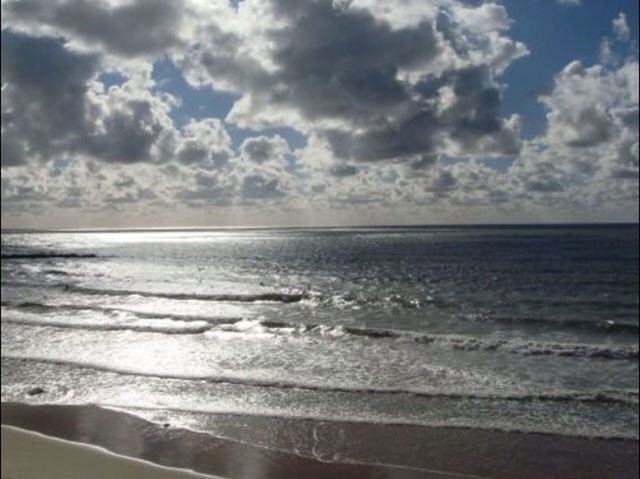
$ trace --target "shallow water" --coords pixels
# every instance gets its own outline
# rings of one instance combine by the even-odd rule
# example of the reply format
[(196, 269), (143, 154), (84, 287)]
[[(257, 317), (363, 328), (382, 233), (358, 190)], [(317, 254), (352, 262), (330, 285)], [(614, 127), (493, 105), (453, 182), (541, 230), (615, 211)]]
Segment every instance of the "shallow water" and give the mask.
[[(58, 233), (2, 234), (2, 401), (93, 403), (152, 411), (172, 409), (175, 420), (206, 429), (201, 413), (237, 413), (412, 424), (458, 426), (601, 437), (638, 438), (638, 227), (608, 226), (500, 227), (448, 227)], [(27, 393), (37, 384), (46, 391), (33, 397)]]

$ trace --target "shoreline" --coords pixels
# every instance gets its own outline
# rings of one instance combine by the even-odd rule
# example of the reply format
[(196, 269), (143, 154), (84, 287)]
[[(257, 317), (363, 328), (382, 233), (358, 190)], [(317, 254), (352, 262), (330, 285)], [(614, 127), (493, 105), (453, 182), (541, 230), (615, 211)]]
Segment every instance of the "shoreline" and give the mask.
[[(133, 414), (97, 406), (29, 405), (22, 403), (2, 403), (2, 424), (36, 432), (51, 437), (99, 447), (116, 454), (174, 468), (229, 478), (329, 477), (370, 478), (495, 478), (626, 478), (638, 477), (638, 440), (595, 439), (486, 430), (337, 422), (252, 416), (209, 415), (216, 421), (216, 435), (147, 420)], [(357, 462), (341, 457), (323, 455), (321, 444), (331, 444), (337, 439)]]
[(126, 413), (93, 405), (79, 406), (32, 406), (20, 403), (2, 403), (2, 425), (15, 427), (58, 439), (97, 446), (117, 455), (142, 460), (149, 463), (215, 477), (232, 478), (270, 478), (303, 477), (311, 479), (320, 479), (328, 477), (409, 479), (426, 478), (440, 479), (451, 478), (473, 478), (474, 476), (434, 472), (382, 465), (331, 463), (217, 437), (209, 434), (178, 427), (166, 427)]
[(2, 425), (2, 478), (31, 479), (90, 477), (96, 479), (126, 478), (147, 479), (224, 479), (217, 477), (200, 474), (190, 471), (162, 466), (138, 459), (115, 454), (103, 448), (77, 442), (73, 442), (10, 426)]

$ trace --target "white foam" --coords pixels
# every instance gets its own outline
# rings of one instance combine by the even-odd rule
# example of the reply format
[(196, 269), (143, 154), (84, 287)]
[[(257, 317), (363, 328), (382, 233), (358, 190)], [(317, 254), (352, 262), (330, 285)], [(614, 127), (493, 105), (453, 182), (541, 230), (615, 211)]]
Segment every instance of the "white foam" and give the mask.
[(127, 331), (150, 332), (166, 334), (198, 334), (209, 330), (212, 326), (209, 322), (202, 320), (183, 320), (164, 318), (142, 319), (130, 314), (123, 313), (115, 317), (96, 314), (81, 314), (70, 316), (54, 316), (34, 314), (22, 312), (20, 313), (12, 312), (3, 316), (2, 322), (34, 326), (81, 329), (101, 331)]
[(124, 367), (105, 364), (98, 361), (62, 360), (42, 357), (11, 355), (3, 355), (2, 358), (27, 361), (31, 361), (96, 370), (125, 375), (192, 381), (202, 381), (214, 384), (231, 384), (247, 386), (283, 389), (295, 389), (316, 391), (368, 394), (398, 394), (429, 397), (437, 397), (457, 399), (491, 399), (523, 401), (563, 401), (616, 403), (638, 405), (638, 390), (600, 390), (592, 391), (558, 390), (535, 391), (518, 389), (506, 390), (445, 390), (427, 385), (416, 387), (372, 386), (362, 383), (329, 383), (310, 380), (294, 380), (247, 373), (209, 373), (195, 374), (172, 371), (163, 372), (155, 369), (146, 369), (139, 367)]

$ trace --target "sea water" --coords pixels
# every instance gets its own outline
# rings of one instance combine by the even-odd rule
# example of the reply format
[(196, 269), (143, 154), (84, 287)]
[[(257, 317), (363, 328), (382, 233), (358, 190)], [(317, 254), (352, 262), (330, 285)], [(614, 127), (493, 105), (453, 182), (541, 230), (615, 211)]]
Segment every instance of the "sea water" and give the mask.
[(589, 437), (638, 438), (638, 229), (637, 225), (311, 228), (200, 230), (60, 232), (2, 232), (2, 401), (72, 404), (96, 403), (154, 417), (154, 412), (197, 429), (207, 430), (206, 415), (233, 414), (525, 431)]

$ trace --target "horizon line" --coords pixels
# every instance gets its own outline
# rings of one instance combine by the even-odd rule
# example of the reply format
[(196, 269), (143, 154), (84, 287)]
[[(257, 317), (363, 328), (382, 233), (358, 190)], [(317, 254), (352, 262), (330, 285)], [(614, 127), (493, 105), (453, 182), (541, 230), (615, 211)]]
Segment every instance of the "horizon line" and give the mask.
[(186, 231), (243, 230), (305, 229), (358, 229), (371, 228), (375, 229), (394, 228), (417, 228), (460, 227), (464, 228), (481, 227), (530, 227), (563, 226), (625, 226), (640, 225), (638, 221), (603, 221), (599, 222), (533, 222), (511, 223), (420, 223), (390, 224), (308, 225), (246, 225), (218, 226), (214, 225), (182, 226), (99, 227), (75, 228), (0, 228), (0, 234), (27, 233), (72, 233), (95, 232), (133, 232), (140, 231), (157, 232)]

